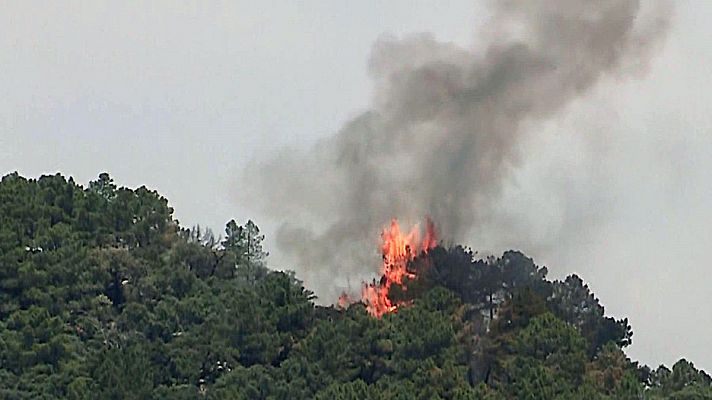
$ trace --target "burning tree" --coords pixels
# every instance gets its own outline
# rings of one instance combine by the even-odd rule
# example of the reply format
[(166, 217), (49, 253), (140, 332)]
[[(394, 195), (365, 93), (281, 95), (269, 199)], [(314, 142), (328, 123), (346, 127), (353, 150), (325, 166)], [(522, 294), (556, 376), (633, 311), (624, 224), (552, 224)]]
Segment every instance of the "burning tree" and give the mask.
[[(399, 307), (408, 302), (396, 301), (392, 296), (391, 288), (396, 285), (403, 291), (407, 290), (406, 282), (416, 278), (416, 272), (408, 268), (410, 263), (419, 255), (426, 254), (437, 245), (437, 237), (434, 223), (430, 219), (426, 219), (425, 229), (422, 239), (419, 225), (415, 225), (407, 233), (402, 231), (398, 221), (394, 217), (388, 227), (384, 228), (381, 235), (382, 242), (381, 249), (382, 258), (381, 277), (378, 282), (364, 283), (362, 287), (361, 300), (366, 306), (368, 313), (373, 316), (379, 318), (385, 314), (397, 311)], [(342, 308), (352, 302), (345, 292), (339, 299), (339, 304)]]

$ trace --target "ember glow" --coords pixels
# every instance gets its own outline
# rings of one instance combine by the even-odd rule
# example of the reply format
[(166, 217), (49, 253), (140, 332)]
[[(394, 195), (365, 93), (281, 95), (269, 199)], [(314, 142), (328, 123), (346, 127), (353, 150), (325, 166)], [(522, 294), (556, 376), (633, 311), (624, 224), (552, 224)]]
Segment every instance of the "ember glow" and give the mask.
[[(434, 224), (428, 218), (422, 240), (420, 227), (416, 225), (407, 233), (402, 231), (397, 220), (393, 219), (389, 227), (385, 228), (381, 235), (382, 241), (381, 250), (383, 262), (381, 272), (382, 276), (379, 282), (363, 283), (361, 301), (366, 305), (368, 313), (378, 318), (387, 313), (395, 312), (402, 304), (391, 299), (390, 290), (393, 284), (400, 285), (403, 290), (407, 289), (404, 285), (404, 278), (411, 280), (416, 278), (415, 274), (407, 269), (408, 263), (422, 252), (426, 253), (437, 245), (437, 239)], [(343, 294), (339, 299), (338, 303), (341, 308), (345, 307), (351, 302), (347, 295)]]

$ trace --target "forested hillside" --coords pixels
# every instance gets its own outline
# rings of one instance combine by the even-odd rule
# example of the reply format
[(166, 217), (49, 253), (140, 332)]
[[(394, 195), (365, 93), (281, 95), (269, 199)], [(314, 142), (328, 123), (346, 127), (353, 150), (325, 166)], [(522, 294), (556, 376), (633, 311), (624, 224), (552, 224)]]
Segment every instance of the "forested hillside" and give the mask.
[(260, 231), (250, 220), (242, 226), (231, 220), (220, 235), (179, 226), (166, 199), (148, 188), (118, 188), (106, 173), (84, 187), (60, 175), (29, 179), (10, 173), (0, 183), (0, 399), (513, 399), (712, 399), (712, 379), (685, 360), (652, 369), (629, 360), (623, 351), (634, 337), (627, 320), (611, 318), (580, 277), (573, 275), (560, 282), (547, 280), (547, 271), (519, 252), (510, 251), (497, 258), (480, 259), (467, 248), (439, 246), (413, 260), (408, 267), (419, 273), (406, 290), (394, 290), (394, 295), (409, 305), (379, 318), (371, 317), (359, 302), (345, 309), (316, 306), (312, 295), (293, 274), (267, 270)]

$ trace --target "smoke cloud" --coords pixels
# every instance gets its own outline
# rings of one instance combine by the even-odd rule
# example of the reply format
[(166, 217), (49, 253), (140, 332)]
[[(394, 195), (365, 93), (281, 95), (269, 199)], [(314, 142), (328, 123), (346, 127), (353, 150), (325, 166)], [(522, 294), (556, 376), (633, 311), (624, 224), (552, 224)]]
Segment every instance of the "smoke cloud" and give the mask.
[(645, 16), (637, 0), (571, 0), (563, 2), (532, 0), (493, 2), (493, 17), (477, 36), (483, 42), (469, 48), (437, 41), (430, 34), (419, 34), (399, 39), (385, 36), (374, 45), (368, 69), (375, 85), (372, 108), (353, 119), (333, 136), (322, 140), (309, 150), (285, 149), (279, 156), (255, 165), (246, 173), (251, 194), (270, 216), (285, 221), (277, 233), (278, 249), (294, 261), (298, 276), (326, 302), (334, 301), (341, 290), (355, 285), (378, 269), (377, 238), (381, 229), (394, 217), (409, 225), (431, 216), (445, 241), (465, 242), (473, 227), (486, 222), (501, 196), (502, 186), (520, 161), (521, 142), (531, 123), (546, 120), (586, 93), (604, 77), (642, 71), (667, 28), (664, 10), (655, 10)]

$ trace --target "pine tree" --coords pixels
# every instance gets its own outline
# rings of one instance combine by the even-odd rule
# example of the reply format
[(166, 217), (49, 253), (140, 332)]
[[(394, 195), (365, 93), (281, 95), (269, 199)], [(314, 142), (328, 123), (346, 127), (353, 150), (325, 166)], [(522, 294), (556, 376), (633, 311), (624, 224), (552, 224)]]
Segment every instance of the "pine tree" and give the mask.
[(116, 195), (117, 186), (115, 185), (113, 180), (108, 173), (104, 172), (99, 175), (98, 179), (89, 183), (89, 190), (90, 190), (98, 194), (102, 197), (107, 200), (112, 200)]
[(233, 219), (226, 224), (225, 232), (226, 236), (222, 243), (225, 250), (232, 252), (236, 255), (238, 264), (246, 266), (264, 266), (264, 261), (268, 254), (263, 249), (262, 243), (265, 235), (261, 235), (258, 227), (251, 219), (243, 226), (239, 226)]

